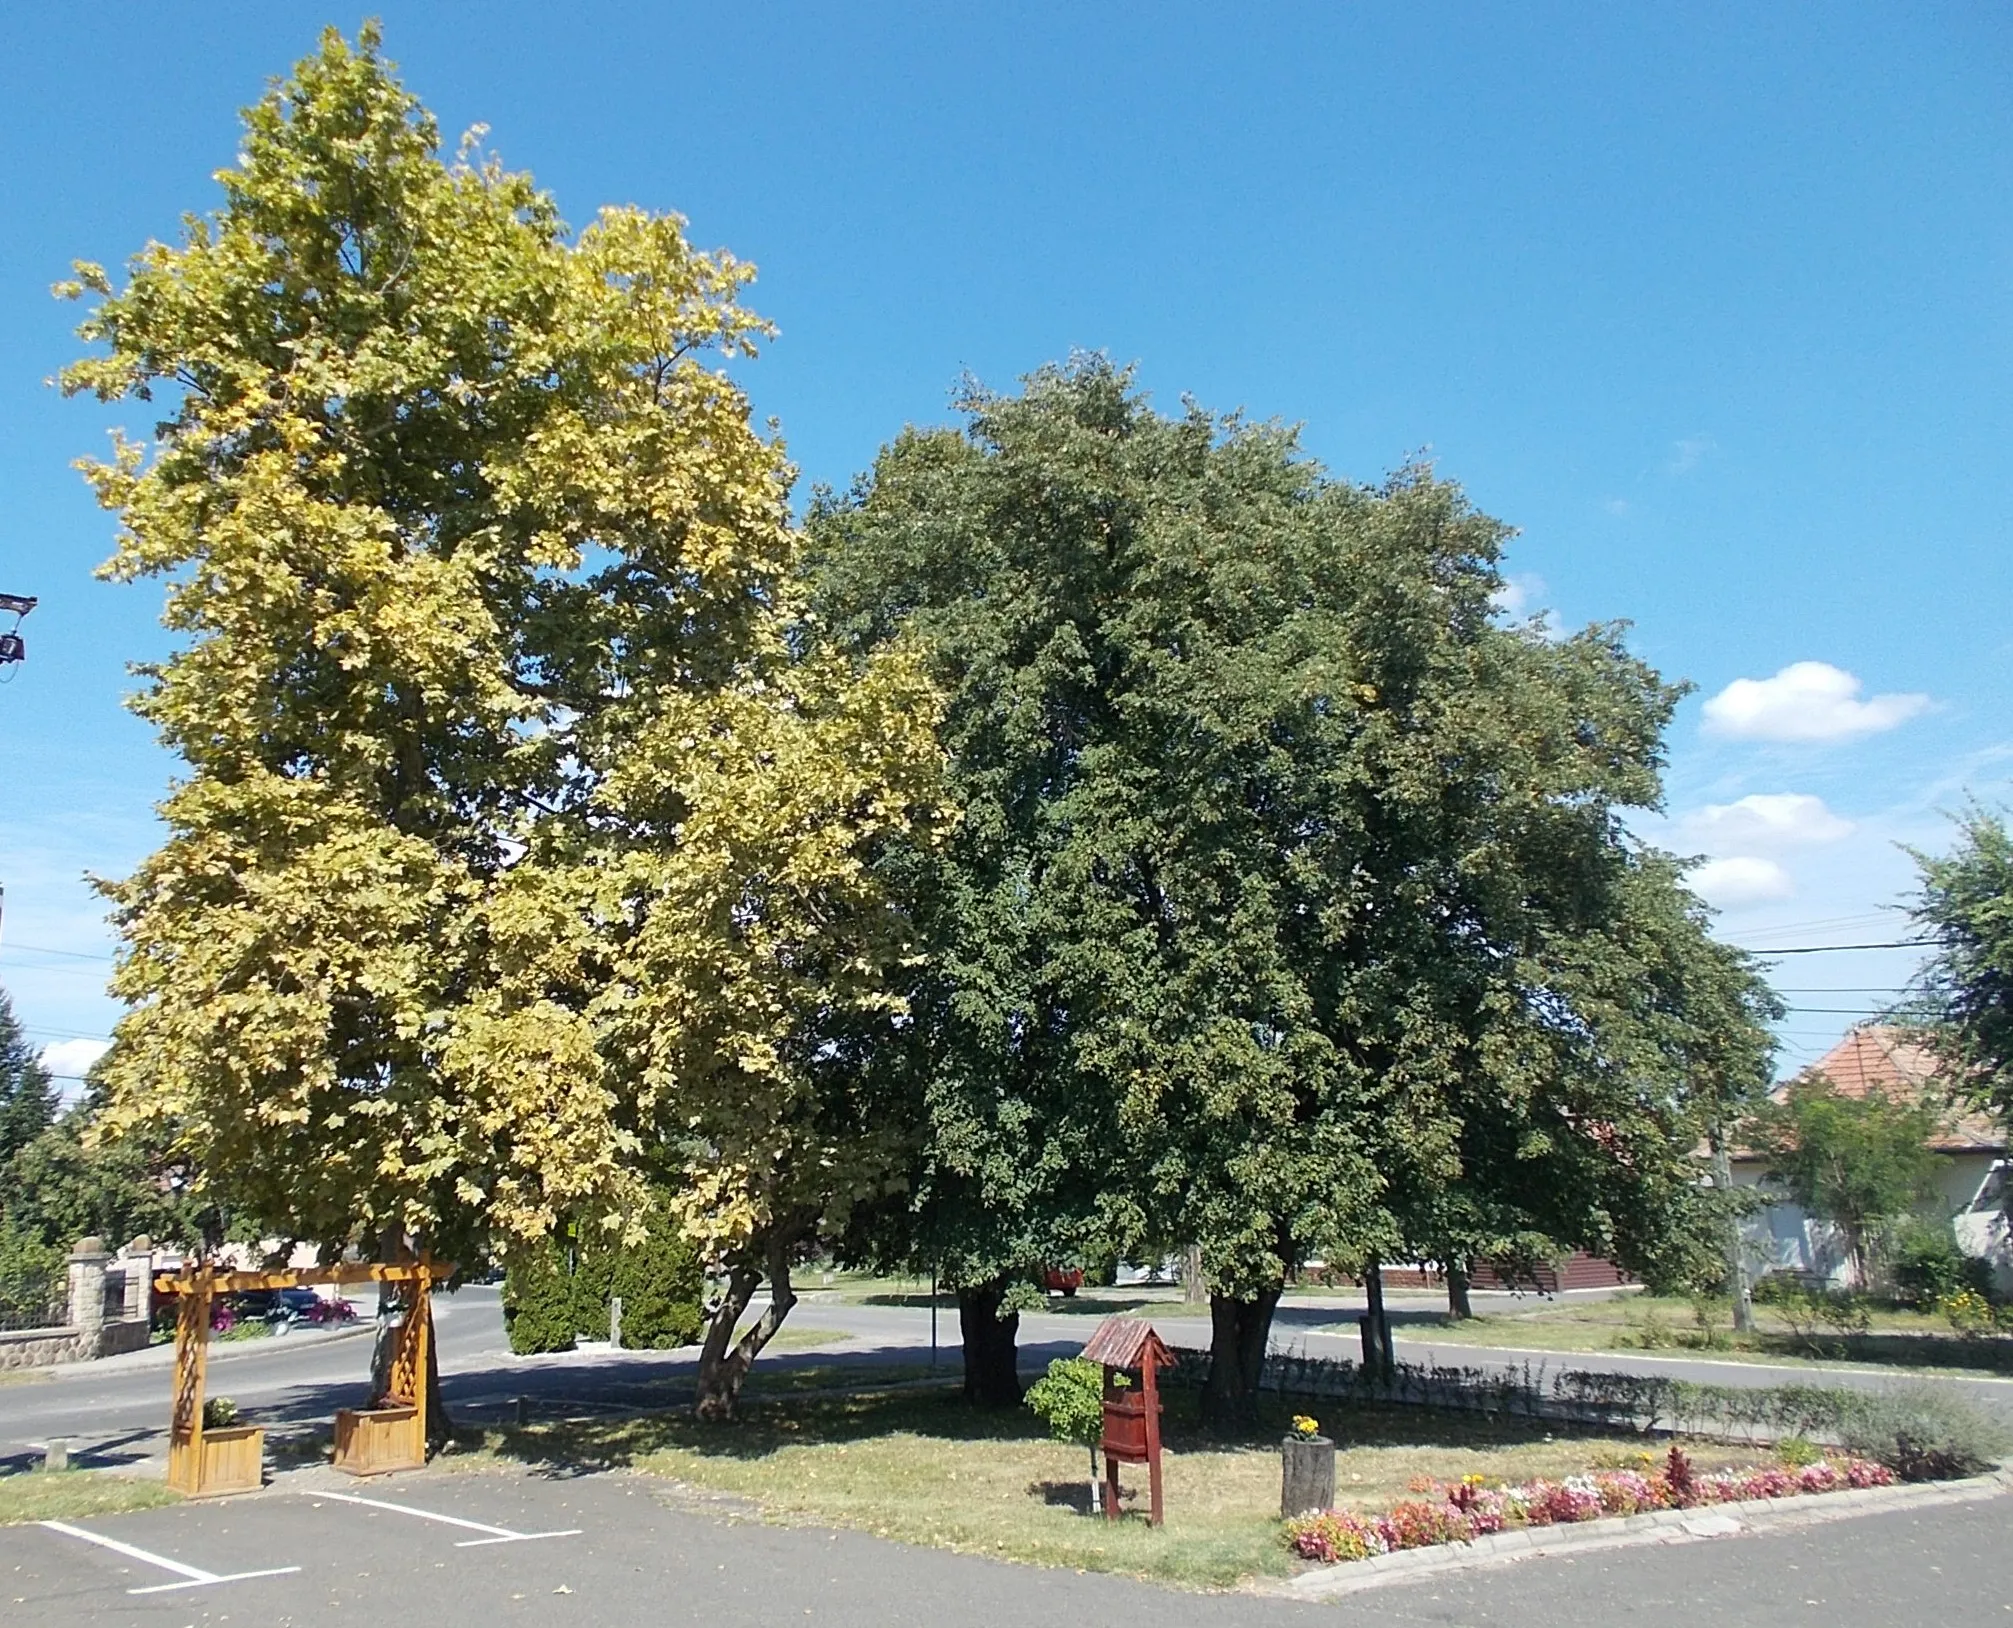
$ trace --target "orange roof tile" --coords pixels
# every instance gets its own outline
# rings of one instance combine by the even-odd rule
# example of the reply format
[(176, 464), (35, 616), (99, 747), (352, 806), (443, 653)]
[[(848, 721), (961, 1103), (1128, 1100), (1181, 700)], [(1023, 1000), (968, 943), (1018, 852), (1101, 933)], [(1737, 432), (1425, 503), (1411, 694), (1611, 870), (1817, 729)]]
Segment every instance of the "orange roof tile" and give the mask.
[[(1844, 1096), (1863, 1098), (1876, 1090), (1897, 1101), (1912, 1102), (1927, 1093), (1939, 1101), (1948, 1084), (1939, 1078), (1939, 1060), (1928, 1049), (1907, 1039), (1904, 1031), (1893, 1026), (1871, 1023), (1855, 1026), (1835, 1047), (1797, 1076), (1798, 1081), (1823, 1076)], [(1953, 1108), (1944, 1117), (1941, 1133), (1928, 1144), (1939, 1151), (2002, 1151), (2008, 1142), (2004, 1130), (1987, 1114)], [(1777, 1087), (1772, 1094), (1780, 1101), (1793, 1080)]]

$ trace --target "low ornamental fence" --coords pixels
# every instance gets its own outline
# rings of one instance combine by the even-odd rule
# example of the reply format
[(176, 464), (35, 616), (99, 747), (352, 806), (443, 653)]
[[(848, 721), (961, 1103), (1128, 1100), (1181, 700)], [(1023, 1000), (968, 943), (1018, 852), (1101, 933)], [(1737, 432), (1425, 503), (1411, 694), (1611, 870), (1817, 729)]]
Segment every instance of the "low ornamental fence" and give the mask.
[(0, 1333), (60, 1327), (66, 1324), (68, 1315), (68, 1274), (60, 1269), (54, 1272), (23, 1272), (0, 1275)]
[[(1651, 1375), (1553, 1368), (1544, 1363), (1490, 1368), (1399, 1363), (1388, 1385), (1367, 1377), (1355, 1361), (1287, 1352), (1268, 1357), (1263, 1388), (1285, 1396), (1356, 1403), (1428, 1406), (1495, 1416), (1526, 1417), (1643, 1434), (1664, 1433), (1769, 1442), (1791, 1436), (1837, 1444), (1872, 1400), (1867, 1393), (1836, 1387), (1793, 1385), (1750, 1387), (1709, 1384)], [(1199, 1388), (1206, 1382), (1211, 1357), (1206, 1350), (1180, 1348), (1163, 1384)]]

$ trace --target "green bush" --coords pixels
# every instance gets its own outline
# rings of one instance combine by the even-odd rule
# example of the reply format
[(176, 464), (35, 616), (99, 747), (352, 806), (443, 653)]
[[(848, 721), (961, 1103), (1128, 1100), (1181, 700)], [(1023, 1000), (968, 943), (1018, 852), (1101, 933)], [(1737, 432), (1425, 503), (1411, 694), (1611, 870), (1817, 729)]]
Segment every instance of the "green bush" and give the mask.
[(578, 1319), (574, 1280), (561, 1245), (549, 1242), (526, 1253), (508, 1267), (501, 1296), (510, 1349), (521, 1355), (572, 1350), (576, 1347)]
[(611, 1332), (610, 1299), (618, 1294), (623, 1300), (622, 1343), (626, 1349), (668, 1349), (696, 1342), (704, 1325), (703, 1276), (694, 1247), (675, 1232), (667, 1242), (653, 1239), (636, 1248), (599, 1240), (581, 1247), (554, 1241), (514, 1262), (507, 1271), (502, 1297), (512, 1350), (522, 1354), (573, 1350), (580, 1339), (607, 1340)]
[(1889, 1270), (1898, 1300), (1926, 1310), (1968, 1291), (1989, 1300), (1993, 1286), (1990, 1263), (1963, 1252), (1949, 1223), (1937, 1225), (1916, 1218), (1898, 1228), (1887, 1249)]
[(695, 1248), (680, 1235), (662, 1242), (654, 1238), (641, 1249), (622, 1251), (615, 1255), (610, 1291), (622, 1298), (622, 1346), (627, 1349), (668, 1349), (696, 1343), (704, 1326), (702, 1272)]
[(27, 1230), (0, 1222), (0, 1317), (24, 1324), (39, 1321), (64, 1303), (67, 1289), (66, 1253), (62, 1248), (47, 1245)]
[(1103, 1373), (1101, 1365), (1085, 1358), (1053, 1358), (1044, 1377), (1030, 1386), (1024, 1398), (1027, 1406), (1045, 1421), (1056, 1440), (1095, 1447), (1101, 1438), (1103, 1427)]
[(1923, 1481), (1982, 1473), (1991, 1468), (2008, 1452), (2008, 1434), (2001, 1421), (1946, 1388), (1910, 1386), (1859, 1395), (1848, 1409), (1841, 1433), (1843, 1445), (1851, 1452), (1887, 1464), (1902, 1480)]
[(605, 1241), (579, 1245), (574, 1252), (571, 1305), (574, 1331), (578, 1338), (605, 1342), (610, 1336), (610, 1301), (620, 1248)]

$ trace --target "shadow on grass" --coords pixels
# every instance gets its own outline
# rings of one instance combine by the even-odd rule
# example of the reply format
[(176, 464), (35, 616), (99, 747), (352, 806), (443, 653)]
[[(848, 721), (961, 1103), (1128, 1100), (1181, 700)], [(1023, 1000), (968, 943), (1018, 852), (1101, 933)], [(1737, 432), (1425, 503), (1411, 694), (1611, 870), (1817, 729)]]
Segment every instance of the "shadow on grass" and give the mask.
[[(464, 1433), (463, 1440), (546, 1477), (568, 1478), (635, 1466), (662, 1450), (673, 1449), (709, 1458), (760, 1461), (791, 1447), (852, 1444), (900, 1434), (960, 1445), (1048, 1440), (1044, 1426), (1026, 1409), (981, 1409), (967, 1403), (958, 1389), (949, 1384), (928, 1390), (869, 1391), (843, 1396), (774, 1396), (745, 1398), (740, 1420), (725, 1424), (707, 1424), (682, 1411)], [(1272, 1395), (1262, 1399), (1256, 1420), (1239, 1430), (1204, 1430), (1195, 1392), (1166, 1392), (1162, 1436), (1170, 1453), (1275, 1448), (1294, 1415), (1318, 1407), (1326, 1431), (1351, 1447), (1501, 1447), (1599, 1433), (1541, 1420), (1365, 1402)]]

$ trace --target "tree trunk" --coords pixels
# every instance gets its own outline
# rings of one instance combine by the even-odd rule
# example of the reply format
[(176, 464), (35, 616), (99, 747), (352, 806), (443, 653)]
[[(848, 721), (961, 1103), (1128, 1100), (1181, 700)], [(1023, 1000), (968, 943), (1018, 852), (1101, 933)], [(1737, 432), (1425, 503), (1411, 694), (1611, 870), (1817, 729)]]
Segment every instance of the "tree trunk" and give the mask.
[(1366, 1266), (1364, 1276), (1367, 1308), (1359, 1323), (1365, 1377), (1374, 1383), (1389, 1384), (1395, 1377), (1394, 1347), (1384, 1298), (1380, 1263), (1372, 1259)]
[(1471, 1320), (1474, 1316), (1470, 1299), (1471, 1279), (1465, 1262), (1449, 1262), (1446, 1267), (1446, 1278), (1449, 1300), (1449, 1315), (1456, 1320)]
[(1199, 1307), (1208, 1302), (1208, 1289), (1202, 1266), (1200, 1245), (1190, 1245), (1186, 1253), (1183, 1275), (1184, 1305)]
[(1256, 1400), (1262, 1379), (1271, 1323), (1282, 1291), (1273, 1287), (1250, 1299), (1236, 1299), (1222, 1293), (1211, 1293), (1212, 1340), (1210, 1369), (1201, 1400), (1202, 1421), (1212, 1429), (1238, 1429), (1256, 1422)]
[(1001, 1314), (1001, 1304), (1009, 1286), (1007, 1277), (999, 1276), (973, 1287), (960, 1286), (957, 1292), (964, 1365), (964, 1396), (972, 1405), (984, 1407), (1017, 1407), (1023, 1399), (1017, 1364), (1018, 1311)]
[[(377, 1309), (370, 1368), (370, 1408), (384, 1406), (390, 1392), (391, 1372), (399, 1323), (397, 1289), (393, 1283), (381, 1281), (377, 1284)], [(380, 1230), (378, 1241), (378, 1259), (383, 1264), (399, 1264), (410, 1257), (402, 1230), (392, 1225)]]
[(765, 1273), (744, 1262), (730, 1269), (727, 1288), (711, 1319), (701, 1353), (695, 1399), (695, 1415), (706, 1422), (727, 1422), (736, 1417), (741, 1389), (753, 1360), (783, 1324), (796, 1299), (791, 1283), (788, 1257), (797, 1235), (796, 1230), (772, 1229), (765, 1253), (771, 1303), (761, 1319), (736, 1341), (733, 1334)]
[(438, 1356), (438, 1335), (436, 1326), (427, 1342), (427, 1369), (425, 1377), (427, 1444), (429, 1456), (446, 1446), (453, 1436), (453, 1423), (443, 1397)]

